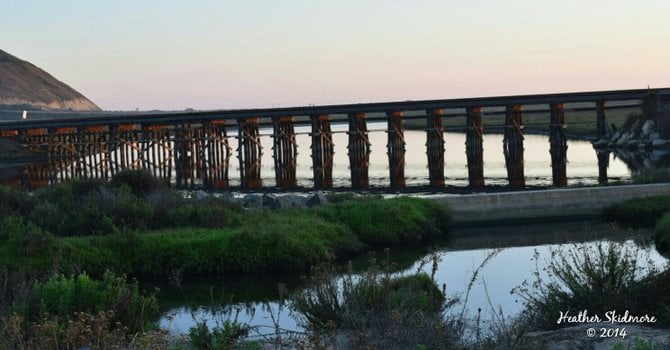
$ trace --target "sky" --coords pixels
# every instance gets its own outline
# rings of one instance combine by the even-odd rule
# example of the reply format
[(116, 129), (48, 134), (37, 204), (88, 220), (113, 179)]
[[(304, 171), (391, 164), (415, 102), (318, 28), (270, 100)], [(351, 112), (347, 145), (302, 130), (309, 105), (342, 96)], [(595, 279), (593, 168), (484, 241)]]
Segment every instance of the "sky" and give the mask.
[(0, 15), (0, 49), (35, 64), (88, 97), (105, 110), (163, 110), (283, 107), (308, 105), (457, 98), (483, 96), (664, 87), (670, 87), (670, 0), (458, 0), (291, 0), (59, 0), (2, 0)]

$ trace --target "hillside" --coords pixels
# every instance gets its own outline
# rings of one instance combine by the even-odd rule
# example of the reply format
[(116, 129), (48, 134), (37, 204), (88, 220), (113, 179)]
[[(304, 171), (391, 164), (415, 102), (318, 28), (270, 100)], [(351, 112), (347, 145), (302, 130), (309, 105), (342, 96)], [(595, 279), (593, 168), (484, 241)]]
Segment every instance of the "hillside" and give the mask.
[(98, 106), (81, 94), (64, 83), (58, 80), (45, 71), (26, 61), (20, 59), (0, 50), (0, 108), (40, 109), (53, 110), (96, 111), (101, 110)]

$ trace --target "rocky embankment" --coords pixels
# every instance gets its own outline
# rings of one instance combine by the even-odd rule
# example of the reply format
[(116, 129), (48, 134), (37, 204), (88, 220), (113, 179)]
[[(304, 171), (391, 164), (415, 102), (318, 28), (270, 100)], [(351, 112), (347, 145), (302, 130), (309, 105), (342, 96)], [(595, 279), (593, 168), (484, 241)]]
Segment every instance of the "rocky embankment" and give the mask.
[(616, 149), (618, 148), (632, 150), (638, 149), (642, 150), (653, 149), (662, 149), (670, 146), (670, 140), (664, 139), (656, 129), (656, 123), (652, 120), (648, 120), (640, 125), (634, 125), (628, 130), (619, 130), (615, 132), (610, 136), (601, 138), (593, 142), (594, 147), (599, 148), (605, 148)]

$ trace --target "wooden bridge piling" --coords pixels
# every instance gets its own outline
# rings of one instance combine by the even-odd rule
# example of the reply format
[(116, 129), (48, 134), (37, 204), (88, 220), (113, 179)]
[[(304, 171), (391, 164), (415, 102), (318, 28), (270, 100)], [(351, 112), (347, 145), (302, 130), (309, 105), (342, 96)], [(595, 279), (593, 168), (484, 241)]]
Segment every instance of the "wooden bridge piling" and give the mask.
[(353, 113), (348, 115), (349, 119), (349, 131), (348, 129), (349, 139), (348, 148), (350, 164), (352, 189), (361, 189), (368, 188), (369, 184), (368, 170), (369, 164), (369, 158), (371, 151), (370, 147), (371, 145), (369, 140), (365, 113)]
[(280, 188), (293, 188), (297, 187), (296, 169), (297, 169), (297, 145), (293, 123), (295, 118), (291, 116), (280, 116), (273, 119), (274, 134), (273, 132), (274, 143), (273, 150), (274, 154), (275, 170), (276, 186)]
[(427, 112), (427, 139), (426, 143), (429, 172), (429, 181), (430, 187), (441, 188), (445, 186), (444, 167), (444, 155), (445, 151), (444, 147), (445, 143), (444, 136), (444, 130), (442, 120), (442, 109), (429, 109)]
[(241, 187), (247, 189), (254, 189), (262, 187), (261, 170), (262, 145), (258, 126), (259, 122), (259, 118), (243, 118), (238, 123), (238, 156), (240, 163), (240, 175)]
[(472, 187), (484, 187), (485, 185), (483, 169), (484, 169), (483, 160), (483, 138), (482, 115), (482, 107), (466, 107), (466, 124), (467, 128), (466, 133), (466, 150), (468, 170), (469, 186)]
[(405, 161), (405, 144), (403, 126), (403, 112), (399, 111), (387, 112), (388, 129), (387, 127), (388, 140), (387, 147), (387, 152), (389, 160), (390, 182), (391, 188), (397, 189), (405, 187), (405, 177), (404, 173)]
[(609, 166), (610, 152), (609, 150), (597, 150), (598, 167), (599, 171), (598, 182), (600, 184), (608, 184), (608, 179), (607, 170)]
[(330, 123), (330, 118), (328, 114), (310, 115), (311, 123), (311, 136), (312, 140), (311, 145), (312, 151), (313, 173), (314, 187), (318, 189), (329, 189), (333, 187), (333, 183), (332, 172), (333, 168), (334, 146), (333, 138)]
[(202, 151), (203, 180), (205, 187), (213, 189), (221, 189), (229, 187), (229, 166), (231, 154), (231, 148), (229, 144), (228, 139), (225, 122), (224, 120), (213, 120), (215, 121), (204, 122), (202, 127), (203, 131), (201, 151)]
[(565, 122), (564, 103), (550, 103), (550, 150), (552, 166), (552, 173), (553, 185), (556, 187), (563, 187), (567, 186), (566, 166), (567, 166), (567, 138), (564, 132)]
[(608, 128), (607, 123), (605, 111), (605, 101), (601, 100), (596, 101), (597, 120), (596, 127), (596, 132), (597, 136), (602, 137), (607, 136), (607, 132)]
[(521, 188), (525, 186), (524, 166), (523, 125), (522, 117), (523, 105), (506, 105), (505, 125), (503, 141), (503, 150), (507, 171), (509, 186), (513, 188)]

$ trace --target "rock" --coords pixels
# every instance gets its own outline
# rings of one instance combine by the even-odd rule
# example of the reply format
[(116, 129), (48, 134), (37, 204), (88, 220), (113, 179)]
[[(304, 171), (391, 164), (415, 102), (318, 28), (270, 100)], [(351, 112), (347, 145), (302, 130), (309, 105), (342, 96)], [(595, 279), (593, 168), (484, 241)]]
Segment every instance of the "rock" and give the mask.
[(668, 142), (668, 141), (661, 139), (656, 139), (652, 140), (652, 147), (660, 147), (665, 146)]
[(278, 197), (276, 194), (264, 194), (262, 198), (262, 202), (264, 207), (270, 208), (273, 209), (277, 209), (281, 207)]
[(641, 130), (641, 134), (646, 136), (647, 135), (651, 133), (654, 130), (655, 124), (653, 120), (648, 120), (644, 122), (644, 123)]
[(278, 197), (279, 208), (289, 208), (296, 207), (303, 208), (307, 207), (307, 199), (305, 196), (293, 194), (289, 194)]
[(619, 146), (621, 146), (627, 143), (630, 139), (631, 133), (623, 133), (620, 138), (616, 141), (616, 145)]
[(241, 198), (241, 202), (244, 207), (249, 208), (259, 208), (263, 207), (263, 195), (259, 194), (248, 194)]
[(311, 207), (319, 205), (323, 205), (328, 203), (328, 200), (326, 194), (322, 191), (317, 191), (316, 193), (308, 198), (307, 203), (306, 203), (308, 207)]
[[(670, 349), (670, 330), (666, 329), (656, 329), (644, 326), (632, 324), (614, 324), (602, 322), (600, 323), (586, 323), (553, 331), (549, 331), (531, 332), (524, 335), (520, 340), (521, 345), (525, 348), (533, 349), (562, 350), (583, 349), (604, 350), (608, 350), (612, 349), (616, 346), (622, 349), (634, 349), (636, 342), (642, 341), (656, 345), (655, 349)], [(602, 329), (613, 334), (617, 328), (620, 330), (625, 329), (626, 337), (619, 336), (601, 337), (603, 333)], [(587, 336), (587, 330), (590, 328), (595, 330), (595, 335), (592, 337)]]
[(197, 200), (202, 200), (208, 198), (210, 195), (206, 192), (202, 190), (198, 190), (194, 193), (193, 198), (195, 198)]

